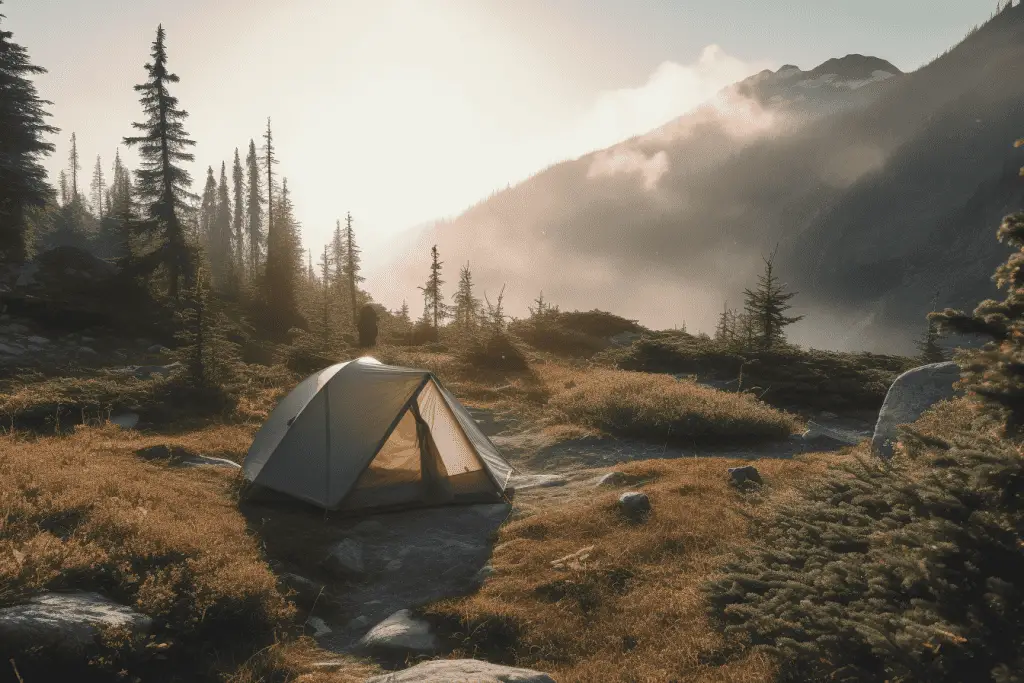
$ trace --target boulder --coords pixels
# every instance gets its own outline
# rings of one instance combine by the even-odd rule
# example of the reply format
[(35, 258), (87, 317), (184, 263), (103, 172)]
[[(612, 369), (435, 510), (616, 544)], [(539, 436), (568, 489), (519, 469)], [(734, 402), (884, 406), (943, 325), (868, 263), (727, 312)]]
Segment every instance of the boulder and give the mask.
[(627, 517), (637, 520), (645, 518), (651, 512), (651, 504), (647, 494), (640, 492), (626, 492), (621, 495), (618, 501), (619, 508)]
[(363, 544), (356, 539), (348, 538), (334, 545), (322, 564), (327, 571), (338, 578), (352, 578), (361, 576), (366, 571), (363, 556)]
[(397, 612), (375, 626), (358, 641), (358, 648), (365, 652), (374, 652), (391, 655), (431, 654), (437, 651), (440, 645), (438, 638), (431, 630), (429, 623), (413, 616), (410, 610), (405, 609)]
[(952, 385), (960, 380), (960, 367), (954, 362), (946, 362), (922, 366), (908, 371), (899, 376), (889, 389), (879, 414), (871, 444), (872, 451), (884, 458), (891, 457), (894, 451), (894, 443), (898, 437), (897, 429), (899, 425), (913, 423), (935, 404), (952, 398), (957, 394)]
[(138, 425), (140, 418), (139, 414), (131, 412), (127, 413), (123, 413), (110, 418), (111, 423), (123, 429), (133, 429)]
[(755, 467), (751, 466), (743, 466), (735, 468), (729, 468), (728, 472), (733, 483), (737, 485), (741, 485), (749, 482), (762, 485), (763, 481)]
[(595, 486), (602, 487), (612, 487), (624, 485), (629, 483), (628, 477), (621, 472), (613, 471), (602, 476), (596, 481)]
[(125, 627), (138, 634), (147, 633), (152, 625), (151, 619), (123, 605), (114, 602), (96, 593), (75, 592), (63, 593), (52, 592), (34, 596), (27, 603), (0, 609), (0, 642), (16, 646), (40, 646), (65, 655), (78, 655), (91, 647), (102, 630), (111, 627)]
[(404, 670), (368, 678), (366, 683), (546, 683), (555, 683), (553, 678), (546, 674), (538, 671), (520, 668), (515, 668), (472, 659), (459, 659), (455, 660), (438, 660), (425, 662)]
[(861, 440), (861, 436), (839, 429), (827, 427), (811, 421), (808, 424), (808, 429), (804, 433), (802, 437), (804, 441), (818, 444), (857, 445)]
[(31, 336), (27, 338), (28, 342), (36, 346), (45, 346), (51, 344), (50, 340), (44, 337), (40, 336)]
[(316, 638), (328, 635), (333, 632), (324, 620), (318, 617), (310, 617), (306, 620), (305, 625), (313, 629), (313, 637)]

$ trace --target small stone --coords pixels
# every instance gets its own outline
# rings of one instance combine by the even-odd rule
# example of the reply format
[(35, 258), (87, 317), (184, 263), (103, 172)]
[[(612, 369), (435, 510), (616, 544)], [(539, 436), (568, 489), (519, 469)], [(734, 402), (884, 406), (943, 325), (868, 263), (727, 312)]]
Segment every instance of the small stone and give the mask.
[(350, 578), (360, 576), (365, 572), (365, 566), (363, 560), (363, 546), (358, 540), (349, 538), (342, 541), (334, 546), (323, 562), (325, 569), (338, 578)]
[(628, 484), (628, 478), (622, 472), (614, 471), (601, 476), (597, 481), (595, 485), (601, 487), (612, 487)]
[(635, 519), (641, 519), (647, 516), (651, 510), (650, 500), (646, 494), (641, 492), (626, 492), (621, 495), (618, 502), (620, 509), (629, 517)]
[(370, 619), (364, 615), (361, 615), (349, 621), (348, 626), (349, 628), (356, 629), (364, 627), (370, 623)]
[(87, 336), (83, 336), (79, 339), (84, 343), (91, 343), (95, 341), (96, 340), (92, 337)]
[(402, 567), (402, 559), (395, 559), (388, 562), (386, 566), (386, 571), (392, 572), (400, 570)]
[(477, 572), (476, 577), (478, 583), (482, 583), (488, 579), (494, 576), (497, 572), (494, 567), (490, 565), (486, 565)]
[(90, 347), (86, 346), (79, 346), (77, 350), (79, 354), (88, 355), (97, 355), (96, 351)]
[(398, 611), (372, 628), (358, 643), (359, 648), (365, 651), (382, 651), (392, 654), (431, 654), (437, 651), (440, 644), (437, 638), (431, 631), (429, 623), (412, 615), (411, 611), (406, 609)]
[(763, 482), (756, 468), (752, 466), (742, 466), (744, 467), (729, 468), (728, 471), (733, 483), (739, 485), (749, 482), (760, 484)]
[(166, 352), (170, 350), (160, 344), (156, 344), (151, 346), (146, 350), (150, 353), (154, 353), (154, 354)]
[(314, 630), (313, 637), (317, 638), (332, 633), (332, 629), (328, 626), (324, 620), (318, 617), (309, 617), (305, 623)]
[(41, 346), (50, 345), (50, 340), (44, 337), (38, 336), (31, 336), (27, 338), (28, 342), (35, 345)]

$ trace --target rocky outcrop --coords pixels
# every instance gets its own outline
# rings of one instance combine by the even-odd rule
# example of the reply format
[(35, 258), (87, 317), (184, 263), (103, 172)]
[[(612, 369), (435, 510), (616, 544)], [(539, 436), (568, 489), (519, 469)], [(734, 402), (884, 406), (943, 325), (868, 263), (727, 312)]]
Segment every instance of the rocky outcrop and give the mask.
[(959, 366), (953, 361), (922, 366), (908, 371), (898, 377), (890, 388), (880, 411), (871, 444), (873, 452), (885, 458), (891, 457), (894, 451), (894, 445), (898, 437), (898, 425), (913, 423), (936, 403), (953, 398), (957, 394), (952, 385), (961, 379)]
[(554, 679), (544, 673), (532, 670), (503, 666), (482, 661), (469, 659), (437, 660), (423, 663), (405, 670), (386, 674), (368, 679), (367, 683), (537, 683), (554, 683)]
[(0, 640), (7, 645), (41, 647), (63, 655), (75, 656), (90, 648), (105, 628), (127, 628), (136, 633), (146, 633), (153, 626), (150, 618), (95, 593), (74, 592), (70, 593), (54, 593), (41, 594), (30, 599), (27, 603), (0, 609)]
[(437, 637), (432, 631), (429, 623), (413, 616), (410, 610), (404, 609), (395, 613), (372, 628), (358, 643), (358, 649), (364, 652), (387, 656), (421, 655), (434, 653), (441, 647)]

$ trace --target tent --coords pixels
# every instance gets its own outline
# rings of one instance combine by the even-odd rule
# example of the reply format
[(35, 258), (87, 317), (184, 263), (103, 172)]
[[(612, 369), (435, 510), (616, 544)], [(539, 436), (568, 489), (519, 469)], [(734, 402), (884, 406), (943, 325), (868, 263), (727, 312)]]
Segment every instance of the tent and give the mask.
[(296, 499), (330, 510), (358, 510), (501, 500), (513, 468), (504, 460), (467, 411), (429, 372), (386, 365), (367, 357), (326, 368), (304, 380), (280, 402), (256, 436), (242, 467), (249, 486), (249, 498), (268, 493)]

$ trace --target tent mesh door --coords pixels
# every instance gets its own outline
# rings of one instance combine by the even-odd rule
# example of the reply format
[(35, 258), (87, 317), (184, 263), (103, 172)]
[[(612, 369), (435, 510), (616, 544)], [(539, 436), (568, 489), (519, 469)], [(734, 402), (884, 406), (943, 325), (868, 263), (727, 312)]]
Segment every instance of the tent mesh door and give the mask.
[(429, 429), (433, 448), (441, 460), (448, 477), (448, 485), (456, 496), (493, 491), (494, 487), (478, 455), (468, 439), (454, 414), (433, 382), (428, 382), (417, 398), (417, 407), (421, 417)]
[(364, 492), (369, 494), (371, 490), (378, 490), (397, 487), (405, 489), (407, 484), (417, 484), (422, 480), (420, 448), (418, 444), (416, 421), (411, 412), (407, 410), (397, 426), (369, 466), (359, 478), (353, 490), (353, 494)]

